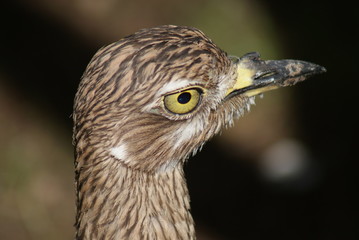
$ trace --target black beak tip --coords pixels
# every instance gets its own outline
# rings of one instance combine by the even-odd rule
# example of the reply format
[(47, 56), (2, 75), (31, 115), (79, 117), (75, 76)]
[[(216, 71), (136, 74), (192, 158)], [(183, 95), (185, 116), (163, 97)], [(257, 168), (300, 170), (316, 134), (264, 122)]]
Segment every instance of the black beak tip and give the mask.
[(311, 72), (314, 74), (318, 74), (325, 73), (327, 71), (326, 68), (320, 65), (315, 64), (311, 63), (310, 62), (308, 70), (306, 71)]
[(306, 71), (304, 71), (303, 72), (305, 76), (307, 71), (307, 73), (308, 75), (309, 76), (317, 75), (327, 72), (327, 69), (324, 67), (320, 65), (314, 64), (312, 64), (312, 67), (311, 67)]
[(327, 72), (326, 68), (322, 66), (319, 66), (320, 70), (319, 68), (319, 73), (323, 73)]
[(315, 75), (321, 74), (327, 72), (326, 68), (317, 64), (312, 63), (303, 61), (295, 60), (289, 60), (289, 64), (285, 67), (284, 76), (282, 80), (283, 81), (278, 81), (278, 85), (283, 86), (290, 86), (294, 85), (299, 82), (301, 82)]

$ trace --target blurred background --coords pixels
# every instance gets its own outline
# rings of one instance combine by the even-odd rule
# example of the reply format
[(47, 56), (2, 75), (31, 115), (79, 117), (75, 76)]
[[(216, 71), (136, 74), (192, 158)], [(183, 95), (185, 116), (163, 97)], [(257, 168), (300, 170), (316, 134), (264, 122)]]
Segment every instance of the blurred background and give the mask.
[(292, 58), (310, 61), (325, 66), (328, 72), (293, 87), (266, 93), (263, 99), (258, 98), (251, 112), (237, 122), (235, 127), (227, 130), (207, 144), (202, 151), (185, 165), (192, 203), (192, 210), (200, 240), (231, 239), (359, 239), (358, 199), (357, 148), (355, 148), (358, 122), (356, 118), (358, 93), (358, 47), (357, 39), (359, 23), (355, 7), (342, 1), (306, 0), (299, 1), (229, 0), (190, 1), (146, 0), (13, 0), (1, 2), (0, 73), (0, 239), (72, 239), (74, 235), (75, 202), (71, 116), (73, 99), (83, 71), (97, 49), (145, 27), (167, 24), (188, 25), (201, 29), (229, 54), (240, 56), (248, 52), (259, 51), (264, 59)]

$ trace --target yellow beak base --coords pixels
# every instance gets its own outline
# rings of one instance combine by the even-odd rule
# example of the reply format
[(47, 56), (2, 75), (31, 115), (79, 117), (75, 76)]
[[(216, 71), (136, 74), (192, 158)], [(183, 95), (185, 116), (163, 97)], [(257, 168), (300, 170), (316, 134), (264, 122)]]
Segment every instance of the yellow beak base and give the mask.
[(249, 53), (240, 58), (237, 64), (237, 78), (235, 84), (227, 90), (226, 97), (231, 97), (235, 95), (242, 95), (248, 97), (254, 96), (262, 93), (271, 90), (286, 86), (290, 86), (309, 78), (310, 76), (326, 72), (325, 68), (316, 64), (298, 60), (261, 60), (258, 53)]

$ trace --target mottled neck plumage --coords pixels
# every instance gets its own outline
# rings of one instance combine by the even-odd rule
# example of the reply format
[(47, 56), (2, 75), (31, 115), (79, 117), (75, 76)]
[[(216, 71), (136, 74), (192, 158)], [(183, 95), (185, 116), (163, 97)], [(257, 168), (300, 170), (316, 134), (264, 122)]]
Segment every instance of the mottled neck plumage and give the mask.
[(85, 166), (81, 166), (77, 172), (78, 208), (76, 226), (77, 230), (76, 239), (195, 239), (194, 223), (190, 213), (189, 196), (182, 167), (181, 165), (168, 172), (148, 173), (123, 166), (120, 162), (112, 158), (102, 161), (98, 161), (97, 165)]
[(258, 53), (249, 53), (240, 58), (229, 57), (198, 29), (184, 26), (165, 25), (140, 31), (102, 48), (95, 54), (82, 77), (75, 99), (73, 116), (77, 194), (77, 239), (195, 239), (193, 223), (189, 210), (189, 198), (182, 167), (184, 160), (224, 127), (233, 124), (233, 120), (241, 116), (254, 102), (254, 97), (258, 94), (281, 87), (293, 85), (315, 74), (326, 72), (324, 68), (316, 64), (295, 60), (262, 60)]

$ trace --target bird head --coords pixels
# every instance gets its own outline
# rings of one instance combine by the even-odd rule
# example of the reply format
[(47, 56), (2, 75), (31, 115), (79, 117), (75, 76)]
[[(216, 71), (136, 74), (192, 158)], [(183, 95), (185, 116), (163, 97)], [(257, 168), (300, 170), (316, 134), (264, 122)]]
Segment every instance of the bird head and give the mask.
[[(81, 164), (89, 164), (91, 156), (102, 161), (118, 161), (126, 167), (148, 172), (166, 171), (177, 166), (223, 128), (232, 124), (234, 120), (248, 110), (256, 95), (272, 89), (292, 85), (307, 78), (308, 76), (326, 71), (323, 67), (307, 62), (295, 60), (262, 60), (258, 53), (249, 53), (240, 58), (229, 56), (217, 46), (198, 29), (171, 25), (142, 30), (119, 41), (102, 48), (95, 55), (89, 64), (83, 76), (75, 99), (74, 116), (74, 140), (77, 154), (82, 156)], [(92, 164), (97, 160), (92, 159)]]

